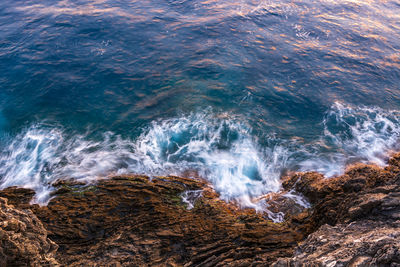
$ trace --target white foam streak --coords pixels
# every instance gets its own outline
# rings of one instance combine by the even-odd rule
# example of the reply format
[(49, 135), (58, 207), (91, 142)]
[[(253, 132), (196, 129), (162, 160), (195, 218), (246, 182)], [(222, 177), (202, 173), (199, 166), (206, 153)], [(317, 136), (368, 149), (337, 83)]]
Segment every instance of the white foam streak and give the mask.
[(2, 177), (1, 187), (3, 188), (16, 185), (35, 189), (37, 193), (36, 198), (46, 198), (48, 190), (47, 182), (52, 178), (50, 173), (48, 171), (47, 159), (51, 158), (54, 156), (56, 148), (59, 142), (62, 142), (62, 135), (56, 130), (45, 131), (37, 129), (33, 129), (22, 136), (17, 136), (9, 146), (8, 148), (3, 151), (3, 155), (0, 159), (0, 173)]
[[(330, 137), (337, 147), (342, 148), (350, 157), (363, 157), (364, 161), (371, 162), (381, 165), (385, 164), (384, 159), (388, 150), (394, 148), (397, 144), (400, 132), (399, 116), (399, 112), (395, 111), (386, 111), (379, 108), (374, 108), (360, 107), (355, 109), (351, 107), (336, 103), (334, 107), (328, 114), (324, 121), (325, 127), (325, 136)], [(341, 124), (346, 129), (338, 134), (330, 129), (329, 120), (334, 120)]]
[(151, 167), (152, 171), (156, 173), (168, 171), (179, 174), (188, 169), (196, 170), (202, 177), (206, 177), (220, 194), (223, 200), (237, 200), (241, 205), (255, 207), (252, 198), (268, 192), (280, 190), (279, 178), (280, 170), (266, 166), (274, 165), (267, 156), (274, 159), (272, 150), (267, 153), (261, 153), (252, 137), (248, 126), (229, 119), (221, 119), (204, 114), (197, 114), (184, 118), (168, 120), (158, 123), (154, 123), (150, 130), (139, 138), (137, 151), (140, 151), (145, 163), (143, 168)]
[(395, 110), (385, 110), (375, 107), (355, 107), (339, 103), (335, 103), (327, 113), (323, 120), (324, 131), (319, 140), (305, 149), (304, 153), (307, 154), (308, 159), (301, 163), (301, 171), (317, 171), (323, 173), (329, 177), (342, 174), (346, 165), (356, 162), (373, 163), (382, 166), (386, 164), (388, 153), (392, 150), (397, 150), (400, 133), (400, 113)]
[[(113, 174), (130, 173), (141, 173), (149, 175), (180, 175), (188, 170), (197, 172), (201, 176), (207, 178), (221, 195), (222, 199), (229, 201), (233, 200), (246, 207), (257, 207), (252, 199), (269, 192), (279, 190), (280, 159), (286, 157), (284, 148), (261, 150), (251, 135), (249, 127), (231, 118), (218, 118), (208, 113), (202, 113), (153, 123), (136, 141), (125, 140), (115, 134), (105, 133), (99, 141), (90, 140), (86, 135), (67, 136), (61, 128), (51, 128), (41, 125), (35, 125), (27, 129), (13, 139), (0, 155), (1, 188), (14, 185), (35, 189), (38, 193), (35, 202), (44, 203), (48, 200), (52, 182), (58, 179), (75, 179), (88, 182)], [(277, 157), (276, 152), (283, 155)]]
[[(34, 189), (37, 193), (35, 202), (45, 204), (52, 190), (51, 183), (58, 179), (75, 179), (88, 182), (114, 174), (133, 173), (151, 175), (183, 175), (194, 173), (209, 180), (222, 199), (236, 202), (243, 207), (249, 207), (265, 211), (265, 205), (258, 201), (262, 195), (280, 190), (280, 176), (284, 170), (318, 171), (330, 176), (340, 174), (348, 163), (356, 161), (372, 162), (385, 165), (385, 156), (389, 149), (396, 149), (400, 132), (399, 113), (395, 111), (385, 111), (379, 108), (353, 107), (337, 103), (326, 113), (322, 122), (324, 129), (320, 137), (310, 144), (301, 144), (291, 141), (267, 137), (274, 145), (261, 148), (250, 127), (239, 119), (224, 113), (217, 115), (207, 112), (154, 122), (135, 140), (124, 139), (110, 132), (104, 133), (102, 137), (97, 139), (89, 138), (87, 134), (67, 134), (62, 128), (43, 125), (34, 125), (23, 131), (3, 146), (0, 156), (0, 188), (16, 185)], [(291, 193), (286, 195), (305, 205), (299, 196)], [(270, 213), (270, 219), (279, 220), (284, 215)]]
[(181, 194), (182, 202), (186, 204), (187, 205), (187, 209), (189, 210), (193, 209), (196, 202), (199, 197), (201, 197), (203, 191), (201, 190), (187, 190)]

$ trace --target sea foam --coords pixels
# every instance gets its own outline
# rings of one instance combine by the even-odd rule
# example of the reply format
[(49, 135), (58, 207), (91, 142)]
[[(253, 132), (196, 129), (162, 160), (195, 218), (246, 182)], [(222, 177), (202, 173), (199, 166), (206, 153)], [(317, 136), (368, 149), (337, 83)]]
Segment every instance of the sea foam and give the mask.
[(329, 177), (342, 174), (344, 172), (346, 165), (351, 164), (356, 162), (371, 163), (384, 166), (391, 151), (395, 151), (399, 149), (400, 123), (400, 112), (396, 110), (385, 110), (375, 107), (355, 107), (336, 102), (325, 115), (322, 122), (324, 130), (320, 137), (314, 142), (305, 146), (304, 153), (307, 159), (300, 163), (301, 166), (300, 171), (317, 171), (322, 173)]
[[(274, 142), (263, 142), (271, 145), (261, 146), (259, 137), (255, 136), (250, 126), (237, 117), (223, 113), (216, 114), (210, 111), (152, 122), (136, 140), (130, 140), (110, 132), (103, 133), (101, 138), (88, 138), (89, 134), (67, 134), (62, 127), (37, 124), (30, 126), (11, 139), (3, 141), (0, 156), (0, 187), (19, 186), (33, 189), (37, 192), (34, 203), (46, 204), (50, 198), (50, 193), (53, 189), (51, 183), (58, 179), (75, 179), (89, 183), (99, 179), (117, 174), (130, 173), (151, 175), (192, 175), (208, 179), (223, 200), (234, 201), (243, 207), (267, 210), (267, 205), (259, 200), (262, 195), (281, 190), (280, 177), (285, 170), (302, 171), (319, 171), (328, 176), (341, 174), (347, 164), (356, 161), (369, 162), (384, 165), (388, 151), (397, 148), (397, 143), (400, 132), (399, 113), (378, 108), (356, 107), (335, 103), (322, 119), (323, 131), (312, 143), (304, 144), (296, 141), (280, 140), (272, 135), (262, 137)], [(303, 199), (291, 192), (287, 195), (301, 204), (306, 205)], [(282, 214), (270, 214), (270, 217), (278, 221), (282, 219)]]

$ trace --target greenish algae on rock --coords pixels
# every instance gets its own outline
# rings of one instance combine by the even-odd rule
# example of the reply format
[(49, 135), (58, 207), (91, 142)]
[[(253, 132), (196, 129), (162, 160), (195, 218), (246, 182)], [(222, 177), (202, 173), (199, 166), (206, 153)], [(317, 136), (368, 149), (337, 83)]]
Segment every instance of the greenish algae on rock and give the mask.
[[(29, 198), (32, 194), (31, 190), (10, 188), (3, 191), (0, 196), (9, 197), (10, 202), (24, 209), (31, 209), (44, 224), (50, 238), (58, 244), (57, 260), (64, 265), (73, 266), (101, 266), (105, 265), (148, 266), (203, 266), (264, 264), (277, 258), (291, 255), (293, 246), (305, 237), (305, 227), (302, 218), (295, 218), (296, 224), (291, 221), (277, 224), (271, 222), (266, 217), (250, 209), (240, 209), (219, 199), (217, 194), (203, 181), (177, 177), (162, 177), (150, 178), (143, 176), (119, 176), (108, 179), (100, 180), (94, 185), (87, 186), (71, 181), (60, 181), (54, 185), (58, 188), (48, 206), (29, 205)], [(197, 200), (193, 209), (188, 210), (182, 201), (181, 194), (187, 190), (203, 190), (202, 195)], [(20, 192), (24, 197), (19, 197)]]
[[(362, 266), (370, 265), (395, 266), (400, 263), (399, 223), (400, 215), (400, 153), (391, 158), (387, 167), (381, 168), (376, 166), (360, 164), (350, 167), (344, 175), (328, 179), (317, 173), (297, 173), (283, 178), (283, 187), (285, 191), (295, 190), (305, 196), (312, 205), (310, 209), (301, 209), (282, 197), (283, 193), (266, 196), (271, 202), (271, 209), (286, 210), (285, 222), (273, 223), (263, 214), (250, 209), (240, 209), (233, 204), (220, 200), (217, 193), (204, 181), (171, 176), (150, 178), (145, 176), (129, 175), (100, 180), (96, 184), (86, 185), (71, 181), (60, 181), (54, 185), (58, 189), (47, 206), (30, 205), (29, 201), (34, 194), (32, 190), (13, 187), (0, 191), (0, 197), (8, 198), (9, 203), (21, 209), (30, 209), (41, 220), (49, 238), (59, 245), (55, 258), (61, 265), (70, 266), (279, 266)], [(182, 202), (181, 195), (188, 190), (202, 190), (202, 194), (196, 200), (193, 209), (188, 210), (186, 204)]]

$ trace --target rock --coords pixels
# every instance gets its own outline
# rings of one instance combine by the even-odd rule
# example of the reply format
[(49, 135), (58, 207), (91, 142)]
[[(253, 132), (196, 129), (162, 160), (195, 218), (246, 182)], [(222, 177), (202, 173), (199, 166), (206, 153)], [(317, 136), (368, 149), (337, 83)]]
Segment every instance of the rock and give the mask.
[[(105, 180), (101, 180), (95, 185), (86, 185), (64, 182), (57, 183), (57, 193), (47, 206), (30, 205), (25, 201), (18, 204), (21, 208), (30, 208), (40, 218), (48, 232), (50, 238), (59, 245), (56, 258), (62, 264), (68, 266), (97, 266), (106, 264), (108, 266), (255, 266), (262, 266), (280, 257), (290, 256), (293, 252), (293, 247), (306, 236), (308, 230), (306, 222), (307, 213), (291, 217), (284, 223), (273, 223), (263, 214), (250, 209), (240, 209), (236, 206), (220, 200), (217, 194), (204, 181), (174, 177), (158, 177), (150, 179), (144, 176), (119, 176)], [(197, 197), (191, 210), (182, 200), (182, 193), (190, 190), (202, 190), (202, 194)], [(9, 195), (12, 199), (17, 200), (17, 195)], [(290, 223), (293, 218), (296, 223)]]
[(326, 179), (315, 173), (299, 173), (286, 178), (284, 184), (286, 188), (293, 188), (308, 197), (313, 206), (310, 221), (316, 231), (310, 235), (297, 247), (293, 257), (279, 259), (271, 266), (400, 266), (400, 189), (399, 178), (400, 154), (396, 154), (389, 161), (389, 165), (383, 169), (372, 165), (358, 164), (348, 169), (344, 175), (330, 179)]
[[(54, 258), (58, 246), (47, 237), (47, 232), (43, 225), (31, 210), (20, 210), (15, 208), (7, 203), (7, 199), (0, 197), (0, 266), (59, 266), (58, 262)], [(24, 191), (16, 190), (20, 193)]]
[(280, 259), (272, 265), (276, 267), (285, 266), (307, 266), (311, 263), (315, 266), (361, 266), (397, 266), (394, 264), (400, 264), (400, 223), (390, 225), (368, 220), (363, 220), (354, 222), (350, 224), (339, 224), (335, 226), (331, 226), (326, 224), (320, 227), (317, 231), (313, 233), (303, 242), (298, 247), (293, 257), (285, 259)]
[[(275, 266), (400, 266), (399, 252), (400, 228), (400, 154), (396, 154), (389, 161), (389, 165), (384, 168), (371, 165), (359, 164), (350, 167), (343, 175), (328, 179), (315, 172), (293, 174), (283, 179), (283, 192), (272, 193), (262, 197), (272, 212), (286, 212), (284, 223), (275, 223), (268, 219), (267, 215), (250, 209), (240, 209), (232, 203), (227, 203), (219, 199), (218, 195), (204, 180), (173, 177), (119, 176), (101, 180), (95, 184), (87, 185), (72, 181), (59, 181), (53, 185), (57, 189), (48, 205), (43, 207), (29, 204), (33, 191), (26, 189), (11, 188), (0, 191), (0, 197), (5, 197), (19, 209), (30, 209), (33, 213), (21, 211), (23, 215), (9, 217), (1, 226), (0, 239), (11, 234), (20, 237), (36, 239), (39, 235), (42, 243), (23, 242), (10, 255), (23, 255), (11, 259), (23, 265), (36, 264), (35, 259), (26, 255), (49, 255), (36, 257), (41, 265), (56, 264), (50, 239), (59, 245), (55, 259), (62, 265), (73, 266)], [(294, 191), (305, 196), (311, 205), (309, 209), (286, 197)], [(26, 216), (41, 225), (37, 218), (41, 220), (44, 227), (32, 228)], [(47, 259), (53, 263), (40, 262)]]
[(30, 189), (13, 187), (9, 187), (0, 191), (0, 197), (2, 197), (8, 199), (8, 204), (14, 205), (17, 204), (25, 204), (29, 206), (29, 203), (33, 197), (34, 197), (35, 193), (34, 191)]

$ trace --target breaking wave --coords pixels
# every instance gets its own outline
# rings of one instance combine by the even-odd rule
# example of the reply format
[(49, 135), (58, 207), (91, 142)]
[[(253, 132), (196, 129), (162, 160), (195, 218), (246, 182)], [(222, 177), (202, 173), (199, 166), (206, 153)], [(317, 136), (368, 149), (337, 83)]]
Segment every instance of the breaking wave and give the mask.
[(385, 165), (391, 151), (395, 151), (399, 149), (400, 125), (400, 112), (396, 110), (385, 110), (375, 107), (354, 107), (336, 102), (325, 115), (322, 122), (323, 126), (323, 132), (317, 141), (306, 146), (303, 151), (307, 159), (300, 163), (300, 171), (317, 171), (323, 173), (329, 177), (342, 174), (344, 172), (346, 165), (357, 162), (370, 163), (376, 164), (381, 166)]
[(251, 127), (238, 118), (227, 114), (200, 113), (154, 122), (135, 140), (130, 140), (110, 132), (104, 133), (100, 139), (88, 138), (89, 134), (67, 134), (63, 128), (42, 124), (33, 125), (7, 141), (3, 142), (0, 154), (0, 187), (20, 186), (34, 189), (37, 193), (34, 202), (44, 204), (48, 201), (52, 188), (51, 183), (58, 179), (75, 179), (88, 182), (114, 174), (133, 173), (151, 175), (172, 175), (199, 176), (209, 180), (222, 199), (237, 202), (242, 206), (265, 210), (265, 204), (256, 201), (262, 194), (280, 191), (280, 177), (285, 170), (302, 171), (319, 171), (329, 176), (340, 174), (348, 163), (356, 161), (371, 162), (382, 165), (389, 150), (397, 148), (400, 131), (399, 112), (383, 110), (379, 108), (356, 107), (335, 103), (322, 119), (323, 131), (316, 141), (306, 144), (296, 141), (280, 140), (272, 135), (264, 137), (265, 146), (261, 146), (259, 138), (253, 134)]

